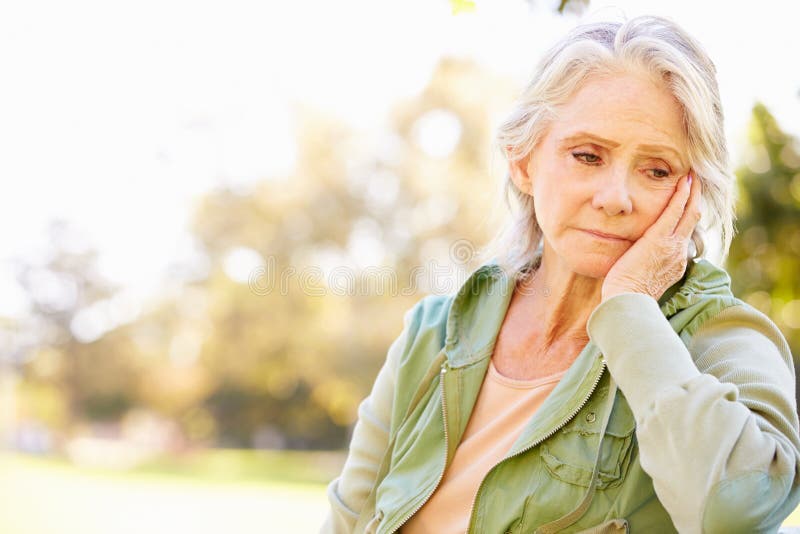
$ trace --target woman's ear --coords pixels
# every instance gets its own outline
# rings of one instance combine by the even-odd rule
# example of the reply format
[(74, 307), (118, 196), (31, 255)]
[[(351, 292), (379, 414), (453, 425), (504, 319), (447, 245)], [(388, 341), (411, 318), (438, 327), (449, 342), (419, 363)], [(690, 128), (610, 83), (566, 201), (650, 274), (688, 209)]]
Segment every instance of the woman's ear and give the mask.
[(533, 187), (532, 179), (529, 175), (528, 170), (531, 154), (530, 152), (520, 159), (515, 161), (510, 159), (509, 147), (506, 148), (507, 157), (509, 164), (509, 172), (511, 179), (517, 188), (525, 194), (532, 195)]

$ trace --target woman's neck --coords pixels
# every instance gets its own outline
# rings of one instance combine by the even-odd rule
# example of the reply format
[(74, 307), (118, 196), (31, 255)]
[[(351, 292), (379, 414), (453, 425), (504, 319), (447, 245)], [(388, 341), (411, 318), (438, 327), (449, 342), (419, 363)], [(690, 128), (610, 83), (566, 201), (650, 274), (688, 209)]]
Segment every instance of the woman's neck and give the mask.
[(586, 331), (586, 324), (591, 313), (601, 300), (602, 279), (588, 277), (577, 274), (568, 269), (556, 264), (545, 251), (542, 255), (539, 265), (531, 277), (518, 284), (516, 291), (523, 307), (527, 310), (534, 328), (539, 332), (545, 347), (551, 346), (558, 340), (572, 339), (578, 342), (583, 341), (588, 342), (588, 335)]

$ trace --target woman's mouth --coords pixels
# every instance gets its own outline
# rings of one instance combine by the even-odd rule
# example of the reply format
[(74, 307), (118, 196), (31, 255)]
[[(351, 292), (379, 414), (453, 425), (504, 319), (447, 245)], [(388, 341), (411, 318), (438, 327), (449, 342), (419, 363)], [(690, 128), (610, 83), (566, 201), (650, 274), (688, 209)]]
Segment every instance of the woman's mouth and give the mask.
[(629, 240), (627, 238), (613, 234), (609, 234), (597, 231), (581, 229), (581, 231), (593, 236), (599, 239), (605, 240), (613, 242), (628, 242)]

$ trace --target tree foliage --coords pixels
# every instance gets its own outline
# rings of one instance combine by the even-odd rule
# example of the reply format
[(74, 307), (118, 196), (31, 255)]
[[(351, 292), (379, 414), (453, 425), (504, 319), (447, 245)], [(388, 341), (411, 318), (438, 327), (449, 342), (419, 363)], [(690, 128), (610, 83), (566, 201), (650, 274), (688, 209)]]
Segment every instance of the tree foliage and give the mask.
[(739, 196), (737, 210), (737, 236), (733, 241), (727, 263), (735, 293), (772, 318), (786, 336), (795, 357), (800, 353), (800, 241), (800, 144), (797, 139), (785, 133), (763, 104), (757, 104), (753, 109), (748, 134), (745, 162), (736, 172)]

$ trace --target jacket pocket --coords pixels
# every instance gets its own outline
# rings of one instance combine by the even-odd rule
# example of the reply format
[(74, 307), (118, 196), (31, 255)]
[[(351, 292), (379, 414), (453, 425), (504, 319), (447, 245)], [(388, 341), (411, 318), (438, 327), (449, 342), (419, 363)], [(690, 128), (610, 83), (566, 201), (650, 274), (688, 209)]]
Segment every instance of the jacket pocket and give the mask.
[[(599, 434), (603, 416), (602, 409), (609, 387), (605, 385), (597, 390), (595, 395), (574, 418), (557, 433), (540, 445), (540, 454), (545, 468), (553, 478), (578, 486), (588, 487), (591, 481), (598, 444)], [(623, 396), (619, 394), (615, 401), (602, 444), (597, 485), (598, 490), (618, 486), (624, 478), (631, 458), (635, 439), (635, 422), (632, 413)]]
[(624, 519), (613, 519), (603, 523), (578, 532), (575, 534), (627, 534), (629, 530), (628, 522)]
[(396, 433), (396, 440), (393, 448), (391, 452), (391, 466), (397, 465), (415, 445), (419, 436), (423, 430), (433, 423), (430, 422), (438, 413), (440, 409), (440, 398), (435, 387), (439, 381), (434, 381), (429, 388), (431, 392), (425, 396), (424, 401), (419, 403), (405, 421), (402, 422)]

